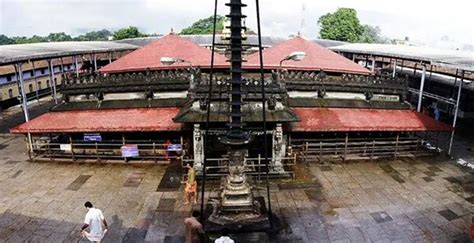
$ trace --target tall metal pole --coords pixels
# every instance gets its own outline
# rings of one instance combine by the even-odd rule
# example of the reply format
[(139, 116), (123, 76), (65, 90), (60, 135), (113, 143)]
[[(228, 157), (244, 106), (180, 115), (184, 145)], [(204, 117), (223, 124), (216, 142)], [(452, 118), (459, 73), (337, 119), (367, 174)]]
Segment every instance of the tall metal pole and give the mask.
[[(213, 27), (213, 34), (211, 52), (211, 67), (209, 76), (208, 99), (207, 106), (206, 123), (204, 139), (204, 148), (207, 148), (209, 143), (209, 133), (210, 113), (212, 97), (212, 84), (214, 73), (214, 69), (215, 47), (216, 29), (217, 21), (217, 10), (218, 0), (215, 0), (214, 12)], [(203, 154), (203, 172), (201, 190), (201, 215), (205, 215), (205, 206), (204, 208), (205, 200), (205, 187), (206, 177), (207, 163), (206, 161), (207, 157), (205, 151)]]
[(94, 72), (98, 71), (97, 70), (97, 58), (96, 54), (93, 54), (94, 69)]
[[(268, 205), (268, 216), (270, 224), (270, 228), (273, 229), (273, 224), (271, 219), (272, 215), (271, 196), (270, 192), (269, 179), (269, 169), (270, 171), (268, 157), (267, 138), (266, 111), (266, 107), (265, 86), (264, 75), (263, 64), (264, 66), (263, 51), (261, 33), (261, 26), (260, 15), (259, 0), (256, 0), (257, 21), (259, 49), (260, 72), (262, 99), (262, 113), (263, 125), (264, 147), (264, 156), (266, 168), (266, 185)], [(280, 71), (281, 67), (279, 70)]]
[(79, 77), (79, 68), (78, 70), (79, 66), (78, 64), (78, 60), (77, 56), (74, 56), (75, 64), (75, 69), (76, 77)]
[[(28, 103), (27, 97), (25, 91), (25, 87), (23, 77), (22, 65), (21, 63), (17, 63), (16, 66), (17, 66), (18, 74), (20, 85), (20, 92), (22, 103), (23, 110), (26, 123), (27, 122), (29, 122), (29, 117), (28, 106), (27, 101)], [(32, 151), (33, 153), (32, 146), (32, 141), (31, 134), (29, 133), (27, 133), (29, 155)]]
[(28, 110), (27, 99), (25, 91), (23, 76), (22, 65), (21, 63), (17, 63), (16, 66), (17, 66), (18, 74), (18, 78), (20, 85), (20, 90), (19, 90), (21, 97), (22, 104), (25, 120), (27, 123), (29, 120), (29, 115)]
[(35, 67), (35, 65), (34, 61), (31, 61), (33, 74), (34, 78), (35, 87), (36, 93), (35, 91), (36, 95), (36, 98), (38, 103), (40, 103), (39, 94), (39, 87), (38, 83), (37, 78)]
[(426, 66), (424, 65), (422, 65), (422, 74), (420, 87), (419, 94), (417, 109), (417, 112), (421, 112), (422, 104), (423, 92), (425, 81), (426, 70)]
[(451, 134), (449, 146), (448, 155), (451, 155), (452, 153), (452, 147), (454, 140), (455, 131), (457, 120), (461, 95), (463, 83), (464, 80), (465, 70), (462, 70), (461, 73), (461, 77), (458, 91), (457, 100), (455, 108), (454, 118), (452, 127), (453, 127)]
[(393, 64), (393, 68), (392, 77), (394, 78), (396, 74), (397, 61), (395, 58)]
[(54, 73), (54, 64), (53, 64), (51, 59), (48, 60), (48, 64), (50, 71), (50, 82), (52, 90), (53, 96), (56, 105), (57, 104), (58, 104), (56, 89), (56, 81), (54, 79), (55, 74)]

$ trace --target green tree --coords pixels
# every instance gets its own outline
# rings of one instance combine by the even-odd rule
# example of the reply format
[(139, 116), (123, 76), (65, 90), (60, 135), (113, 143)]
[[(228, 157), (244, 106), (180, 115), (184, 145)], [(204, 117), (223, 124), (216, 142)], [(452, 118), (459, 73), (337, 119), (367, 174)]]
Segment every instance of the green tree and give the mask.
[(71, 41), (73, 40), (71, 36), (66, 34), (63, 32), (60, 32), (56, 33), (50, 33), (46, 38), (48, 42), (56, 42)]
[(356, 10), (349, 8), (339, 8), (336, 12), (332, 13), (328, 13), (324, 15), (319, 18), (318, 23), (321, 27), (320, 32), (320, 37), (324, 39), (336, 40), (341, 41), (351, 42), (355, 42), (359, 41), (364, 29), (359, 20), (357, 16)]
[(119, 40), (123, 39), (132, 38), (144, 37), (149, 36), (145, 34), (140, 32), (137, 27), (132, 26), (128, 26), (130, 27), (120, 29), (113, 34), (114, 41), (115, 40)]
[(380, 36), (380, 31), (381, 33), (380, 27), (377, 26), (363, 25), (363, 31), (360, 37), (359, 42), (366, 43), (379, 43), (383, 42), (381, 37)]
[[(211, 16), (210, 17), (201, 19), (195, 22), (189, 27), (183, 29), (180, 33), (181, 35), (185, 35), (206, 34), (212, 34), (213, 32), (213, 28), (214, 18), (215, 17)], [(222, 32), (224, 28), (224, 23), (225, 17), (223, 16), (218, 15), (217, 17), (216, 28), (216, 32), (221, 33), (223, 33)]]
[(109, 30), (105, 29), (98, 31), (91, 31), (84, 34), (77, 36), (79, 37), (74, 38), (74, 40), (79, 41), (107, 41), (112, 34)]
[(0, 45), (2, 45), (15, 44), (15, 40), (3, 34), (1, 34), (0, 37)]

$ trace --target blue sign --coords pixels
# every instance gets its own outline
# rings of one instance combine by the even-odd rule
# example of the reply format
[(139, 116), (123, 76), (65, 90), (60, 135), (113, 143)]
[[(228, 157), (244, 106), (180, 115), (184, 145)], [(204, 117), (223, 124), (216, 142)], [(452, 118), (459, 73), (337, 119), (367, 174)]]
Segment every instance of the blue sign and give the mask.
[(102, 138), (100, 134), (98, 133), (93, 133), (87, 134), (88, 133), (84, 134), (84, 139), (83, 137), (84, 142), (102, 142)]
[(182, 149), (182, 145), (180, 144), (169, 144), (167, 150), (170, 151), (181, 151)]
[(130, 158), (139, 157), (139, 153), (138, 146), (136, 145), (125, 145), (121, 147), (121, 153), (123, 158)]

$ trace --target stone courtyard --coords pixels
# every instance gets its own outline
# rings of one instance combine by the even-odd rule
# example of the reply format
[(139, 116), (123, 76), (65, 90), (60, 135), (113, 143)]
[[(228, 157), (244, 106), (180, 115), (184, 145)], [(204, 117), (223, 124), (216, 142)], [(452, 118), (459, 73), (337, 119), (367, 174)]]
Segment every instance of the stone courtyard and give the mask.
[[(271, 189), (273, 211), (282, 219), (283, 227), (278, 236), (269, 242), (470, 242), (469, 230), (474, 209), (474, 173), (446, 159), (424, 158), (370, 161), (345, 163), (297, 165), (295, 180), (272, 180)], [(179, 176), (168, 176), (167, 166), (153, 165), (127, 165), (87, 163), (28, 163), (23, 137), (6, 134), (0, 134), (0, 242), (86, 242), (80, 238), (80, 229), (86, 210), (82, 204), (88, 200), (103, 211), (110, 225), (108, 233), (103, 242), (180, 242), (183, 235), (183, 219), (188, 216), (192, 207), (183, 205), (181, 189), (161, 187), (162, 179), (176, 183), (180, 180)], [(257, 187), (257, 194), (267, 195), (262, 184)], [(214, 181), (209, 188), (214, 189), (218, 183)], [(206, 195), (216, 196), (215, 191)]]

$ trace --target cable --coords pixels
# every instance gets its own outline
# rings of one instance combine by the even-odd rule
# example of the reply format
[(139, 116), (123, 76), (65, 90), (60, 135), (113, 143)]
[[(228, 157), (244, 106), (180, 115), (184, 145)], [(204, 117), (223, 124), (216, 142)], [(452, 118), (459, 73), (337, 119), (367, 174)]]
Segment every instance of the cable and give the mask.
[(261, 81), (262, 103), (262, 111), (263, 125), (264, 147), (264, 156), (266, 168), (266, 184), (268, 204), (268, 217), (270, 225), (270, 230), (272, 230), (273, 226), (271, 218), (272, 216), (272, 211), (270, 195), (269, 174), (269, 169), (270, 171), (268, 159), (267, 142), (267, 137), (266, 130), (267, 132), (266, 115), (266, 106), (265, 101), (266, 103), (265, 92), (264, 75), (263, 64), (264, 66), (263, 57), (262, 40), (261, 35), (260, 12), (259, 4), (259, 0), (256, 0), (257, 21), (259, 49), (260, 63), (260, 75)]
[[(209, 132), (210, 114), (212, 95), (212, 83), (214, 71), (215, 41), (216, 34), (217, 16), (217, 12), (218, 0), (215, 0), (214, 12), (213, 27), (212, 45), (211, 50), (211, 63), (209, 79), (208, 99), (207, 104), (207, 113), (205, 131), (204, 139), (205, 137), (204, 146), (204, 150), (205, 150), (208, 146), (209, 136)], [(206, 173), (206, 151), (203, 152), (203, 173), (202, 177), (201, 200), (201, 209), (200, 207), (202, 218), (206, 217), (205, 216), (205, 210), (204, 206)]]

